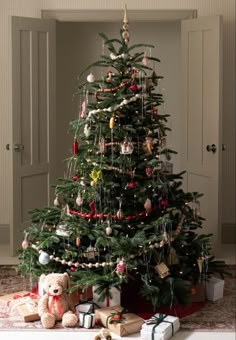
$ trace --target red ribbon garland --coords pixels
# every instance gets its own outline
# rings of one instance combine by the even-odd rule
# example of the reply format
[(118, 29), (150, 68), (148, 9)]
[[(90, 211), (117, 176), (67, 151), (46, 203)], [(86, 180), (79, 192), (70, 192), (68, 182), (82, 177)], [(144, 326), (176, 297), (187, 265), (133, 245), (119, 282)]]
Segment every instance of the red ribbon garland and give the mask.
[(51, 304), (50, 302), (49, 309), (49, 313), (52, 313), (52, 308), (55, 303), (56, 303), (58, 311), (61, 316), (63, 315), (63, 313), (59, 299), (60, 299), (61, 295), (52, 295), (48, 294), (49, 297), (52, 297)]

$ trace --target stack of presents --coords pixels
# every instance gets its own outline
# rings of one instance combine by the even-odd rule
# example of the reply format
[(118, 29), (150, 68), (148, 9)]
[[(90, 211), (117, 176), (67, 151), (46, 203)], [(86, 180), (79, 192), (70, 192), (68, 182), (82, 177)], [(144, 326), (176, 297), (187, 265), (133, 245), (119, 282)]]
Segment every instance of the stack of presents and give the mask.
[[(75, 306), (75, 312), (78, 318), (78, 327), (88, 329), (92, 328), (99, 333), (94, 339), (115, 339), (117, 334), (120, 337), (126, 337), (131, 334), (140, 333), (140, 339), (147, 340), (165, 340), (170, 338), (180, 329), (180, 317), (161, 313), (156, 313), (148, 318), (144, 318), (142, 313), (130, 312), (135, 310), (134, 306), (126, 306), (125, 300), (116, 288), (112, 288), (112, 299), (108, 299), (102, 303), (98, 301), (98, 296), (95, 292), (96, 288), (89, 287), (84, 293), (77, 289), (70, 294), (70, 298)], [(38, 302), (40, 298), (40, 289), (37, 294), (25, 291), (18, 292), (0, 297), (0, 302), (8, 305), (10, 311), (14, 310), (18, 312), (24, 322), (33, 322), (40, 319), (38, 312)], [(192, 289), (192, 301), (197, 301), (204, 300), (215, 301), (223, 297), (224, 281), (214, 278), (202, 285), (198, 285)], [(109, 337), (101, 335), (101, 330), (105, 329), (109, 332)]]

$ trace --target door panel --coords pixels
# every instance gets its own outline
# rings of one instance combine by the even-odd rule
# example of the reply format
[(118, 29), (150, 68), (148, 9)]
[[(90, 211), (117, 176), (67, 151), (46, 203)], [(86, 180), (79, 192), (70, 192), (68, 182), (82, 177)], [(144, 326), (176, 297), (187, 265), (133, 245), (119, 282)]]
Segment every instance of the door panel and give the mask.
[[(16, 248), (20, 245), (23, 235), (18, 233), (21, 230), (27, 228), (30, 222), (30, 217), (29, 210), (37, 207), (41, 207), (50, 204), (51, 196), (51, 190), (50, 185), (55, 182), (55, 120), (56, 120), (55, 109), (55, 22), (51, 20), (46, 20), (16, 17), (12, 17), (12, 45), (13, 105), (13, 121), (12, 131), (13, 135), (12, 144), (13, 186), (12, 194), (13, 206), (11, 220), (10, 242), (11, 250), (11, 254), (14, 255)], [(20, 146), (16, 150), (14, 147), (16, 144)]]
[[(181, 135), (181, 143), (182, 147), (181, 156), (182, 167), (186, 170), (185, 183), (185, 189), (189, 191), (197, 191), (204, 194), (201, 200), (201, 214), (206, 220), (204, 223), (204, 229), (199, 232), (214, 234), (212, 241), (215, 254), (220, 243), (219, 232), (221, 221), (221, 126), (222, 100), (222, 58), (221, 17), (202, 17), (195, 19), (182, 21), (181, 30), (183, 87), (183, 112), (182, 116), (183, 128)], [(212, 147), (213, 143), (216, 148), (215, 153)]]

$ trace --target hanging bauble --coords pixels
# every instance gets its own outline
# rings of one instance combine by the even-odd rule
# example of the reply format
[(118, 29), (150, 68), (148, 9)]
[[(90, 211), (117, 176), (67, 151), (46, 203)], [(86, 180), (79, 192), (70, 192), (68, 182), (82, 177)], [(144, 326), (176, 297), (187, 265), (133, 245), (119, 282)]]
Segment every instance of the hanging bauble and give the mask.
[(56, 207), (60, 207), (61, 205), (61, 203), (57, 194), (54, 200), (54, 206)]
[(144, 149), (146, 153), (152, 153), (153, 145), (153, 139), (150, 137), (146, 137), (145, 140), (144, 145)]
[(113, 129), (115, 124), (115, 116), (114, 115), (110, 118), (109, 125), (110, 129)]
[(110, 224), (107, 228), (106, 226), (106, 233), (108, 236), (112, 234), (112, 227), (111, 229)]
[(116, 55), (113, 53), (111, 53), (110, 56), (111, 59), (114, 60), (116, 59)]
[(168, 204), (168, 200), (166, 198), (162, 198), (164, 199), (161, 199), (160, 203), (161, 207), (166, 207)]
[(152, 168), (150, 167), (146, 167), (145, 171), (147, 176), (150, 177), (152, 176)]
[(144, 204), (144, 206), (146, 213), (150, 213), (151, 211), (152, 203), (151, 205), (151, 200), (148, 198), (147, 198)]
[(133, 181), (131, 181), (128, 185), (129, 188), (132, 189), (136, 188), (136, 183)]
[(74, 155), (78, 154), (78, 143), (76, 139), (73, 141), (72, 147), (72, 151), (73, 155)]
[(49, 255), (45, 252), (41, 250), (40, 252), (39, 259), (39, 263), (43, 265), (47, 265), (49, 263), (50, 259)]
[(147, 56), (145, 55), (142, 60), (142, 64), (145, 66), (147, 66), (149, 60)]
[(133, 91), (137, 91), (138, 87), (136, 84), (132, 84), (130, 87), (130, 90)]
[(156, 270), (160, 277), (160, 278), (164, 278), (169, 275), (170, 275), (169, 269), (165, 264), (163, 261), (162, 263), (160, 263), (155, 266), (155, 270)]
[(23, 240), (22, 245), (22, 249), (24, 249), (24, 250), (28, 248), (29, 244), (27, 240), (25, 240), (27, 239)]
[(79, 207), (80, 206), (83, 204), (83, 199), (79, 191), (76, 199), (76, 203)]
[(125, 138), (123, 142), (120, 145), (121, 150), (120, 151), (121, 154), (132, 154), (134, 148), (133, 143), (129, 140), (127, 139), (129, 138)]
[(87, 123), (84, 127), (84, 134), (87, 139), (89, 137), (91, 133), (91, 129)]
[(124, 258), (120, 259), (118, 257), (117, 261), (116, 274), (117, 272), (118, 276), (122, 277), (123, 276), (126, 274), (126, 268), (127, 270), (126, 264)]
[(99, 255), (96, 248), (91, 246), (91, 243), (90, 245), (87, 249), (85, 253), (83, 254), (86, 258), (87, 256), (87, 259), (93, 259), (97, 256)]
[(77, 175), (75, 175), (72, 177), (73, 181), (77, 181), (79, 178), (79, 176)]
[(56, 228), (56, 232), (55, 230), (56, 235), (65, 237), (69, 237), (71, 235), (71, 231), (69, 229), (68, 231), (68, 226), (64, 223), (60, 223)]
[(121, 208), (117, 211), (117, 215), (116, 213), (118, 219), (120, 220), (123, 219), (124, 216), (122, 211)]
[(89, 83), (93, 83), (95, 80), (95, 76), (91, 73), (87, 76), (87, 80)]
[(123, 31), (122, 36), (122, 37), (126, 43), (126, 45), (129, 41), (129, 38), (130, 36), (128, 31)]
[(91, 178), (92, 179), (91, 186), (95, 186), (100, 179), (102, 178), (102, 174), (101, 170), (94, 169), (94, 171), (93, 169), (89, 175)]
[(79, 236), (77, 236), (76, 239), (76, 246), (79, 247), (80, 245), (80, 241), (81, 241)]
[(105, 141), (104, 137), (101, 137), (98, 144), (98, 149), (101, 154), (104, 154), (106, 149)]

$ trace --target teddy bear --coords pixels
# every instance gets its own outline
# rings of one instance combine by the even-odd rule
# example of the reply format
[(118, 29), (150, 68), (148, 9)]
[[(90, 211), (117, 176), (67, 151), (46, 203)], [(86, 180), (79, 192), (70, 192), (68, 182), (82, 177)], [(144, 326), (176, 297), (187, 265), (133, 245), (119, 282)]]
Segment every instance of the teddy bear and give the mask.
[(71, 301), (69, 295), (64, 291), (68, 288), (69, 282), (69, 275), (66, 273), (51, 273), (46, 275), (42, 274), (40, 277), (40, 284), (42, 284), (44, 295), (39, 299), (38, 308), (38, 313), (41, 319), (42, 324), (43, 328), (51, 329), (55, 326), (56, 321), (62, 321), (62, 327), (73, 327), (77, 324), (78, 320), (77, 316), (74, 313), (74, 307)]

